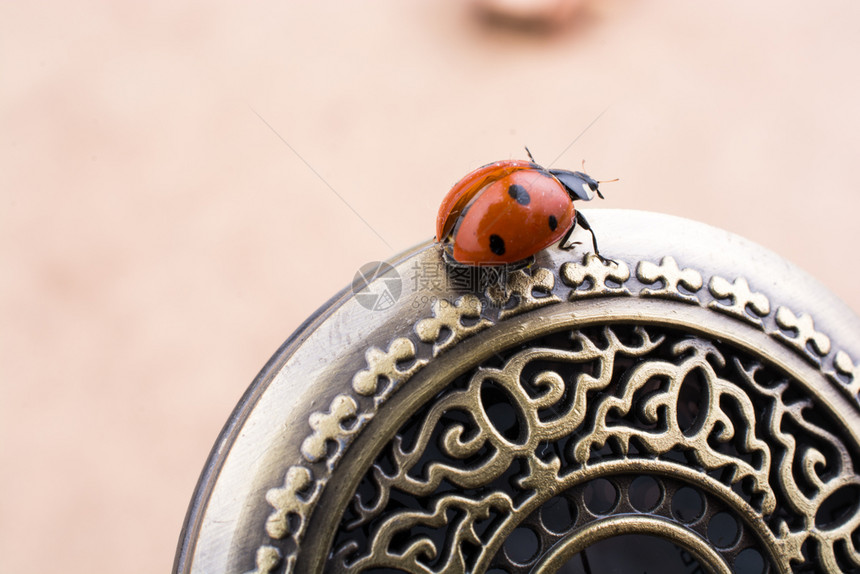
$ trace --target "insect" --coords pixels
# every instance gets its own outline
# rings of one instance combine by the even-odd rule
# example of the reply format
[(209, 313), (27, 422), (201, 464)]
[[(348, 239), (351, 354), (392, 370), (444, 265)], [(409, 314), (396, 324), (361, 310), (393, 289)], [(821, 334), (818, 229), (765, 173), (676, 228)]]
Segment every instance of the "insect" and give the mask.
[(591, 232), (595, 254), (603, 261), (609, 261), (600, 255), (594, 233), (586, 219), (573, 205), (574, 200), (590, 201), (595, 195), (604, 198), (597, 186), (601, 183), (583, 172), (545, 168), (537, 164), (526, 147), (530, 161), (518, 160), (500, 161), (483, 166), (468, 174), (452, 187), (441, 204), (436, 221), (436, 241), (445, 244), (447, 257), (461, 265), (502, 265), (523, 261), (558, 241), (561, 249), (571, 249), (566, 243), (577, 225)]

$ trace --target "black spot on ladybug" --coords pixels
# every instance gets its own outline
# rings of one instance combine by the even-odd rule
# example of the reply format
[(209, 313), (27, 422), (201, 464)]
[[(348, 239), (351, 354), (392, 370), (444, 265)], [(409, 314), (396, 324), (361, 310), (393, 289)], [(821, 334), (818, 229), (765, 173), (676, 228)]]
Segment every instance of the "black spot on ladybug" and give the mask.
[(555, 231), (556, 230), (558, 226), (558, 222), (557, 218), (553, 215), (549, 215), (548, 221), (549, 227), (551, 231)]
[(493, 253), (500, 256), (505, 254), (505, 243), (502, 237), (495, 234), (491, 234), (489, 239), (489, 243), (490, 249)]
[(510, 197), (516, 200), (519, 204), (524, 205), (528, 205), (531, 200), (530, 196), (525, 188), (520, 185), (516, 184), (509, 185), (508, 193)]

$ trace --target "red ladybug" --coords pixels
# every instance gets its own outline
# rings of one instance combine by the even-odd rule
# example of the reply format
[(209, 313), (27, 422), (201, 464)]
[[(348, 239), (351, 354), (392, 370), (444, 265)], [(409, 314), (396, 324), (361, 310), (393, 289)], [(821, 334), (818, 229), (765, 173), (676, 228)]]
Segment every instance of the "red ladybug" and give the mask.
[[(534, 162), (530, 152), (526, 149), (532, 161), (512, 160), (495, 162), (474, 170), (452, 187), (441, 204), (436, 222), (436, 241), (449, 244), (446, 248), (447, 254), (457, 263), (469, 265), (501, 265), (521, 261), (559, 241), (562, 249), (577, 223), (587, 230), (592, 230), (584, 216), (574, 208), (573, 201), (578, 199), (589, 201), (596, 195), (603, 198), (598, 186), (599, 182), (582, 172), (544, 168)], [(599, 256), (596, 240), (592, 232), (595, 253)]]

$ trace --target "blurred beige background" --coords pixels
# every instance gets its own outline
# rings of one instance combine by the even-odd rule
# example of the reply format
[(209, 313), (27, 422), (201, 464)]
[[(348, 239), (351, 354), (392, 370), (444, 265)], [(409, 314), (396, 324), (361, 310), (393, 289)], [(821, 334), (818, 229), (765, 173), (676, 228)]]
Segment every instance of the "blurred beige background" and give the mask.
[[(303, 319), (349, 281), (364, 262), (386, 258), (432, 236), (437, 203), (453, 183), (470, 170), (492, 160), (523, 157), (526, 144), (541, 162), (577, 169), (584, 158), (593, 176), (622, 181), (605, 185), (606, 201), (588, 206), (655, 210), (703, 221), (746, 236), (800, 265), (860, 312), (856, 263), (858, 194), (860, 3), (828, 0), (811, 5), (770, 1), (591, 0), (564, 25), (527, 31), (486, 24), (460, 1), (183, 2), (5, 2), (0, 5), (0, 563), (0, 572), (168, 572), (186, 508), (209, 450), (236, 401), (268, 358)], [(389, 244), (372, 233), (326, 184), (335, 189)], [(311, 167), (304, 162), (255, 114), (259, 113)], [(599, 120), (572, 146), (573, 139), (599, 115)]]

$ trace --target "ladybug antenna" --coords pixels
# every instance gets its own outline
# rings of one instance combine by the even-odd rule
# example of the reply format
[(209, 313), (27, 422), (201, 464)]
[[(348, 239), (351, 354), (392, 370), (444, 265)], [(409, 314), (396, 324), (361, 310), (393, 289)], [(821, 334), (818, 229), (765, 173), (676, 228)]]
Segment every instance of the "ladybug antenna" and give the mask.
[[(598, 184), (615, 182), (619, 181), (619, 177), (611, 180), (593, 180)], [(585, 174), (585, 159), (583, 159), (581, 165), (582, 172)], [(602, 199), (604, 198), (602, 194), (599, 190), (595, 190), (600, 198)]]
[[(608, 183), (615, 182), (619, 181), (619, 178), (616, 178), (612, 180), (601, 180), (599, 181), (595, 180), (598, 185), (604, 183)], [(599, 189), (595, 189), (598, 195), (601, 199), (604, 199), (604, 197), (600, 191)]]
[(532, 163), (536, 163), (528, 147), (526, 146), (524, 146), (527, 153)]

